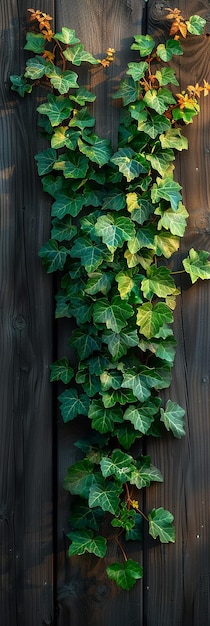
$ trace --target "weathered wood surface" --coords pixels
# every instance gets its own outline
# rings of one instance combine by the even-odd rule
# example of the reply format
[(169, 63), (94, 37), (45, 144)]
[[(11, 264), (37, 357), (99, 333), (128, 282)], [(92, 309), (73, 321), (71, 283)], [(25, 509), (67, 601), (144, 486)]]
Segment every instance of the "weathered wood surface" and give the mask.
[[(0, 172), (1, 216), (0, 238), (1, 270), (1, 434), (0, 517), (1, 575), (0, 622), (5, 626), (40, 626), (44, 624), (60, 626), (99, 626), (206, 626), (209, 613), (209, 548), (208, 529), (210, 522), (209, 400), (210, 288), (208, 283), (201, 283), (189, 288), (189, 283), (183, 283), (183, 292), (175, 313), (175, 330), (178, 346), (170, 397), (186, 408), (186, 438), (178, 441), (166, 435), (163, 441), (147, 441), (147, 452), (164, 475), (164, 483), (148, 490), (145, 503), (146, 512), (155, 506), (164, 506), (174, 513), (177, 536), (175, 545), (162, 545), (145, 539), (143, 556), (135, 543), (130, 556), (144, 562), (144, 579), (129, 593), (117, 589), (105, 576), (103, 563), (92, 557), (68, 559), (66, 535), (69, 529), (70, 499), (63, 489), (63, 479), (68, 465), (81, 457), (73, 442), (81, 435), (82, 422), (64, 426), (58, 416), (58, 460), (53, 452), (53, 424), (55, 393), (49, 386), (49, 364), (52, 359), (52, 345), (58, 344), (58, 358), (64, 355), (71, 330), (68, 323), (58, 324), (53, 338), (54, 305), (50, 278), (46, 276), (37, 256), (38, 249), (48, 239), (50, 227), (50, 209), (48, 199), (43, 196), (32, 156), (42, 148), (35, 129), (37, 94), (23, 100), (9, 90), (9, 75), (21, 72), (25, 55), (20, 46), (24, 41), (23, 26), (28, 6), (27, 0), (2, 0), (0, 45), (1, 49), (1, 168)], [(111, 101), (111, 95), (130, 58), (129, 48), (133, 34), (147, 30), (158, 39), (166, 30), (165, 11), (168, 1), (112, 0), (34, 0), (32, 7), (53, 15), (56, 31), (64, 25), (74, 28), (88, 50), (102, 58), (107, 47), (116, 48), (116, 62), (107, 69), (93, 68), (81, 78), (97, 95), (94, 111), (98, 134), (116, 141), (118, 118), (118, 103)], [(192, 247), (210, 250), (210, 203), (209, 170), (210, 148), (209, 125), (209, 100), (205, 98), (201, 108), (201, 115), (185, 131), (189, 139), (190, 150), (182, 155), (177, 166), (177, 176), (183, 187), (184, 200), (190, 215), (187, 232), (180, 256), (176, 260), (176, 270), (180, 265), (182, 253)], [(210, 83), (209, 38), (204, 36), (201, 43), (195, 37), (185, 44), (187, 55), (176, 63), (182, 87), (207, 79)], [(207, 19), (206, 33), (210, 32), (210, 8), (208, 0), (171, 0), (170, 7), (178, 6), (186, 15), (198, 13)], [(57, 587), (58, 615), (53, 609), (53, 594)], [(116, 547), (112, 544), (108, 557), (111, 561), (116, 554)], [(55, 558), (56, 569), (53, 582), (53, 562)]]
[[(208, 282), (200, 282), (190, 287), (188, 282), (183, 285), (183, 293), (179, 300), (175, 315), (175, 332), (178, 343), (176, 359), (169, 397), (186, 408), (186, 437), (181, 440), (175, 440), (170, 436), (165, 436), (164, 441), (152, 442), (146, 447), (154, 462), (164, 474), (164, 484), (148, 490), (147, 497), (147, 508), (148, 512), (153, 506), (164, 506), (174, 513), (176, 528), (176, 542), (174, 546), (159, 546), (152, 541), (147, 547), (145, 579), (144, 626), (175, 626), (179, 625), (204, 626), (210, 609), (209, 577), (210, 573), (209, 544), (210, 504), (209, 500), (210, 480), (210, 459), (209, 455), (210, 437), (209, 409), (210, 403), (209, 371), (210, 367), (210, 327), (209, 323), (210, 309), (210, 287)], [(200, 116), (185, 131), (189, 141), (189, 150), (181, 155), (177, 168), (178, 181), (183, 185), (183, 196), (189, 215), (188, 225), (181, 251), (185, 253), (191, 248), (210, 250), (210, 184), (209, 179), (210, 165), (209, 152), (210, 144), (209, 127), (210, 119), (208, 98), (203, 98)], [(208, 36), (203, 36), (201, 43), (196, 37), (191, 37), (185, 44), (185, 56), (176, 64), (183, 90), (187, 84), (202, 83), (204, 77), (209, 81), (210, 71), (210, 41)], [(150, 2), (148, 4), (148, 31), (158, 36), (165, 28), (164, 9), (168, 2)], [(185, 15), (198, 14), (207, 19), (206, 33), (210, 32), (210, 7), (207, 1), (194, 0), (190, 2), (176, 1), (169, 3), (171, 7), (179, 7)], [(182, 260), (179, 256), (176, 269)]]
[[(81, 436), (84, 420), (79, 424), (63, 425), (59, 422), (58, 481), (59, 498), (58, 523), (58, 593), (59, 609), (58, 626), (65, 626), (70, 622), (75, 626), (79, 626), (84, 621), (89, 626), (119, 626), (126, 624), (140, 624), (142, 619), (142, 585), (128, 594), (123, 594), (107, 578), (105, 571), (106, 565), (120, 556), (114, 543), (111, 543), (106, 564), (102, 563), (94, 557), (85, 559), (69, 559), (65, 550), (65, 536), (69, 529), (70, 502), (69, 495), (63, 493), (63, 478), (69, 465), (80, 458), (78, 449), (73, 447), (73, 443)], [(115, 145), (117, 136), (118, 122), (118, 106), (116, 101), (112, 101), (111, 96), (117, 84), (124, 73), (131, 53), (129, 49), (132, 42), (133, 33), (141, 32), (142, 28), (143, 8), (144, 3), (136, 0), (78, 0), (76, 4), (71, 0), (67, 4), (66, 0), (60, 0), (57, 5), (56, 24), (59, 29), (64, 24), (74, 29), (88, 51), (100, 58), (105, 57), (107, 47), (113, 47), (116, 51), (116, 61), (108, 68), (91, 68), (88, 74), (82, 77), (90, 89), (96, 93), (96, 100), (93, 110), (96, 120), (97, 132), (103, 137), (109, 137)], [(69, 335), (69, 326), (65, 331), (61, 328), (59, 343), (59, 357), (66, 353), (66, 339)], [(135, 545), (133, 549), (133, 558), (139, 559), (140, 554), (139, 546)]]
[[(0, 84), (1, 96), (0, 132), (1, 136), (0, 207), (1, 224), (0, 228), (1, 280), (0, 296), (1, 306), (1, 332), (0, 341), (1, 369), (0, 392), (1, 403), (0, 422), (1, 426), (0, 449), (1, 466), (0, 479), (0, 525), (1, 569), (0, 621), (3, 626), (39, 626), (52, 623), (53, 616), (52, 589), (53, 546), (52, 541), (53, 515), (52, 484), (52, 422), (51, 391), (49, 383), (49, 364), (52, 358), (52, 323), (53, 317), (51, 293), (51, 281), (46, 276), (37, 255), (39, 249), (49, 235), (49, 203), (43, 196), (34, 161), (34, 155), (42, 147), (36, 131), (36, 96), (23, 100), (10, 90), (9, 75), (20, 73), (24, 66), (23, 42), (25, 37), (24, 28), (28, 4), (27, 0), (6, 0), (1, 2), (1, 35), (0, 39), (1, 55)], [(45, 2), (46, 8), (53, 10), (53, 2)], [(35, 2), (37, 9), (40, 3)]]

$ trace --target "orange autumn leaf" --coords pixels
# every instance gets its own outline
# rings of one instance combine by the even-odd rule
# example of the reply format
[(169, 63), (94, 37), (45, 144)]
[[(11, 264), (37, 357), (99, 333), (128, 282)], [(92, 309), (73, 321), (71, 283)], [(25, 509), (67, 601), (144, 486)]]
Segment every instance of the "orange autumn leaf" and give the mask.
[(43, 54), (41, 55), (48, 60), (48, 61), (53, 62), (55, 58), (55, 54), (52, 52), (48, 50), (45, 50)]
[(51, 42), (54, 36), (54, 32), (50, 29), (48, 30), (42, 30), (42, 33), (46, 41)]
[(191, 85), (188, 85), (187, 89), (191, 95), (195, 96), (196, 97), (200, 98), (200, 93), (204, 91), (204, 88), (200, 86), (199, 85), (197, 82), (195, 86)]
[(204, 78), (204, 89), (203, 87), (204, 91), (204, 96), (207, 96), (210, 91), (210, 85)]
[[(166, 7), (165, 11), (169, 11), (169, 13), (166, 17), (166, 19), (170, 19), (175, 20), (179, 17), (181, 17), (181, 10), (177, 8), (173, 9), (169, 8), (171, 7)], [(181, 19), (183, 19), (182, 17)]]
[(195, 98), (191, 97), (186, 93), (181, 93), (176, 94), (177, 99), (177, 103), (178, 103), (180, 109), (184, 109), (186, 107), (187, 109), (187, 105), (191, 104), (191, 105), (195, 103)]

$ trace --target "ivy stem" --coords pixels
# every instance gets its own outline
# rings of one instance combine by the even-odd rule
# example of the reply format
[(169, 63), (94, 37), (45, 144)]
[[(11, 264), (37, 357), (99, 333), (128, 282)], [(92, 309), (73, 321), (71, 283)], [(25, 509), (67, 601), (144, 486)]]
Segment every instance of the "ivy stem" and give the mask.
[(187, 272), (184, 270), (179, 270), (177, 271), (172, 271), (171, 274), (172, 275), (180, 274), (185, 273)]
[(125, 561), (129, 560), (128, 559), (126, 554), (121, 544), (118, 539), (119, 538), (115, 536), (115, 538), (114, 538), (122, 553)]
[(148, 523), (149, 521), (149, 520), (147, 516), (139, 509), (137, 509), (137, 511)]

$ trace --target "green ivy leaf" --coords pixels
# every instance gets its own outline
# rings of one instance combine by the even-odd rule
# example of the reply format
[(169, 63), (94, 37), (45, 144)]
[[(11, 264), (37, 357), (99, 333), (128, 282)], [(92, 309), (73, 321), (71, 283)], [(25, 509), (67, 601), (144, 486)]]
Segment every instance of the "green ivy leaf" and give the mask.
[(71, 526), (73, 530), (87, 528), (98, 531), (99, 526), (102, 521), (104, 517), (102, 510), (98, 507), (91, 509), (83, 503), (82, 499), (80, 504), (73, 504), (71, 507)]
[(127, 531), (125, 537), (126, 541), (132, 540), (133, 541), (134, 541), (142, 542), (142, 533), (143, 519), (141, 515), (137, 513), (135, 513), (135, 524), (133, 528)]
[(118, 89), (113, 95), (112, 98), (117, 99), (122, 98), (124, 107), (125, 106), (136, 101), (138, 97), (138, 89), (136, 84), (132, 77), (130, 77), (122, 80)]
[(122, 209), (124, 209), (126, 205), (126, 201), (124, 192), (120, 189), (116, 189), (107, 193), (103, 202), (102, 209), (105, 211), (111, 211), (109, 210), (119, 211)]
[(121, 451), (116, 449), (112, 453), (111, 457), (105, 456), (102, 459), (100, 463), (102, 474), (105, 478), (110, 476), (114, 476), (118, 480), (123, 483), (129, 481), (133, 470), (135, 466), (134, 465), (132, 456), (129, 455)]
[(156, 181), (153, 185), (151, 192), (152, 203), (158, 203), (162, 199), (163, 199), (171, 203), (171, 208), (175, 211), (178, 209), (179, 203), (182, 199), (180, 191), (181, 187), (178, 183), (169, 177), (163, 178), (157, 177)]
[(176, 85), (179, 85), (179, 81), (178, 83), (175, 73), (175, 70), (169, 67), (164, 67), (159, 70), (157, 70), (155, 76), (158, 81), (160, 86), (164, 86), (168, 84), (169, 83)]
[(136, 462), (136, 467), (133, 471), (130, 479), (130, 483), (136, 485), (138, 489), (142, 489), (142, 488), (150, 486), (151, 482), (163, 482), (163, 478), (161, 473), (158, 468), (157, 468), (151, 464), (151, 460), (149, 456), (142, 456), (140, 460)]
[(163, 113), (168, 109), (168, 104), (173, 104), (177, 103), (170, 91), (166, 89), (162, 88), (160, 88), (157, 90), (153, 88), (147, 91), (143, 99), (143, 100), (149, 108), (153, 109), (158, 113), (161, 115)]
[(69, 548), (69, 556), (77, 555), (81, 555), (87, 552), (95, 554), (98, 557), (102, 558), (105, 556), (107, 547), (106, 546), (106, 541), (104, 537), (100, 536), (94, 536), (93, 530), (82, 529), (84, 530), (78, 530), (72, 531), (66, 535), (72, 542)]
[(89, 494), (90, 488), (95, 480), (95, 477), (93, 472), (94, 468), (94, 464), (88, 459), (86, 458), (72, 465), (68, 468), (67, 473), (64, 479), (64, 488), (68, 491), (73, 495), (79, 495), (83, 498), (88, 498)]
[(35, 157), (34, 157), (37, 162), (38, 170), (38, 174), (41, 176), (46, 174), (52, 171), (55, 162), (57, 157), (57, 153), (55, 149), (49, 148), (35, 155)]
[(127, 208), (131, 215), (131, 219), (141, 225), (148, 219), (150, 215), (155, 210), (149, 198), (144, 196), (145, 195), (141, 196), (135, 192), (129, 192), (126, 196)]
[(67, 215), (68, 216), (65, 216), (63, 220), (60, 220), (56, 219), (52, 220), (52, 226), (51, 235), (52, 239), (54, 239), (58, 241), (65, 241), (63, 240), (70, 241), (77, 233), (77, 227), (73, 225), (72, 224), (71, 217)]
[(132, 390), (134, 397), (135, 397), (142, 402), (146, 401), (151, 395), (151, 387), (159, 388), (159, 384), (161, 381), (161, 377), (158, 372), (147, 367), (142, 366), (139, 372), (136, 372), (134, 366), (132, 369), (128, 369), (123, 373), (123, 377), (122, 388), (127, 388)]
[(175, 529), (173, 523), (174, 518), (172, 514), (168, 511), (161, 507), (157, 509), (152, 509), (148, 516), (149, 522), (149, 533), (155, 540), (159, 536), (161, 543), (175, 542)]
[(157, 256), (163, 256), (168, 259), (176, 252), (178, 251), (180, 244), (180, 238), (162, 230), (159, 234), (155, 235), (155, 240), (156, 252)]
[(125, 176), (128, 182), (129, 182), (138, 176), (142, 173), (146, 173), (147, 169), (139, 162), (135, 158), (136, 154), (133, 149), (129, 148), (121, 148), (111, 157), (111, 162), (115, 163), (118, 167), (120, 172)]
[(48, 69), (49, 65), (46, 61), (42, 56), (37, 55), (34, 57), (29, 59), (26, 63), (26, 70), (24, 74), (25, 77), (34, 80), (34, 81), (41, 78), (45, 75), (47, 69)]
[(79, 87), (78, 92), (77, 90), (76, 94), (71, 94), (70, 98), (71, 98), (72, 101), (74, 101), (81, 106), (84, 106), (86, 102), (94, 102), (96, 98), (96, 95), (91, 92), (84, 87)]
[(80, 40), (76, 37), (75, 36), (75, 30), (67, 28), (68, 27), (62, 27), (61, 32), (55, 33), (53, 38), (67, 45), (72, 45), (78, 43), (80, 43)]
[(128, 63), (128, 68), (129, 68), (126, 73), (131, 76), (132, 76), (133, 80), (136, 81), (140, 80), (144, 75), (148, 68), (148, 63), (146, 62), (141, 62), (137, 63), (133, 62), (129, 62), (131, 63)]
[(157, 409), (153, 407), (151, 403), (145, 406), (140, 404), (134, 405), (130, 405), (126, 410), (124, 414), (124, 419), (130, 421), (133, 425), (135, 430), (143, 434), (146, 434), (150, 427), (153, 421), (153, 416), (157, 411)]
[(153, 49), (154, 49), (155, 43), (154, 39), (149, 35), (148, 34), (146, 35), (135, 35), (134, 37), (135, 43), (132, 44), (131, 47), (132, 50), (139, 50), (140, 54), (140, 56), (146, 56), (150, 55)]
[(118, 586), (125, 590), (130, 590), (134, 586), (137, 579), (141, 579), (143, 575), (143, 568), (135, 561), (129, 559), (122, 563), (113, 563), (109, 566), (106, 569), (107, 574), (110, 579), (115, 581)]
[(42, 260), (43, 264), (46, 268), (47, 272), (50, 273), (54, 272), (57, 270), (62, 270), (65, 264), (67, 256), (70, 251), (63, 246), (58, 245), (57, 241), (53, 240), (50, 240), (42, 246), (38, 253)]
[(181, 129), (177, 128), (169, 128), (165, 133), (160, 135), (159, 139), (161, 144), (162, 149), (169, 148), (175, 149), (179, 151), (181, 151), (184, 149), (188, 149), (188, 142), (187, 138), (182, 135)]
[(65, 178), (70, 179), (84, 178), (87, 172), (88, 168), (88, 158), (78, 153), (69, 152), (65, 157), (62, 153), (54, 164), (54, 170), (62, 170)]
[(127, 299), (135, 285), (134, 281), (128, 270), (127, 272), (123, 272), (123, 271), (116, 275), (116, 280), (118, 284), (118, 290), (120, 294), (120, 296), (122, 300)]
[[(164, 115), (160, 115), (151, 111), (150, 110), (149, 114), (145, 120), (139, 120), (138, 124), (138, 128), (139, 132), (143, 132), (150, 136), (153, 140), (154, 139), (161, 133), (170, 129), (170, 122)], [(146, 158), (150, 157), (147, 153)]]
[(89, 504), (90, 508), (98, 506), (104, 511), (107, 511), (115, 515), (119, 506), (119, 497), (123, 489), (116, 484), (110, 481), (108, 482), (102, 477), (97, 479), (96, 483), (90, 488), (89, 497)]
[(65, 423), (69, 421), (74, 419), (78, 415), (83, 415), (87, 416), (89, 407), (90, 401), (87, 395), (83, 394), (79, 396), (77, 390), (73, 389), (68, 389), (61, 393), (58, 398), (61, 403), (61, 412), (63, 420)]
[(103, 295), (105, 295), (110, 291), (113, 280), (113, 275), (108, 273), (108, 272), (97, 271), (89, 274), (89, 278), (85, 289), (86, 293), (93, 295), (97, 294), (99, 292), (103, 293)]
[(12, 84), (11, 88), (12, 90), (17, 92), (21, 97), (25, 97), (25, 93), (31, 93), (32, 89), (32, 85), (28, 83), (27, 82), (23, 74), (19, 75), (10, 75), (10, 80)]
[(78, 88), (77, 80), (79, 75), (72, 71), (67, 70), (63, 72), (60, 68), (53, 65), (52, 64), (48, 71), (46, 71), (46, 75), (50, 80), (50, 82), (54, 88), (58, 90), (60, 94), (63, 94), (68, 93), (69, 89), (74, 88)]
[(50, 374), (50, 382), (61, 380), (64, 384), (68, 384), (74, 375), (74, 370), (70, 367), (68, 358), (67, 357), (63, 357), (62, 359), (56, 361), (52, 364), (50, 366), (51, 373)]
[(181, 406), (175, 402), (168, 400), (166, 405), (165, 410), (161, 408), (160, 410), (161, 414), (161, 420), (164, 424), (167, 430), (171, 430), (175, 438), (180, 438), (185, 435), (183, 418), (185, 414), (185, 410)]
[(92, 305), (92, 301), (87, 299), (87, 297), (83, 296), (83, 294), (76, 296), (71, 296), (70, 298), (69, 309), (71, 313), (76, 319), (78, 325), (86, 323), (91, 321), (93, 304)]
[(86, 128), (90, 128), (94, 126), (95, 124), (95, 120), (89, 113), (87, 107), (85, 107), (80, 110), (74, 109), (73, 114), (73, 116), (69, 123), (70, 128), (71, 127), (75, 127), (75, 126), (81, 129), (82, 130)]
[(88, 273), (92, 273), (101, 265), (104, 260), (108, 261), (112, 261), (112, 256), (105, 245), (101, 244), (97, 244), (93, 242), (87, 237), (80, 237), (75, 240), (74, 244), (71, 249), (70, 254), (72, 258), (78, 257), (81, 259), (81, 263), (85, 268)]
[[(116, 390), (120, 388), (121, 387), (122, 379), (122, 375), (119, 371), (111, 369), (112, 370), (104, 370), (101, 374), (100, 378), (101, 382), (101, 388), (102, 392), (106, 391), (111, 388)], [(110, 366), (109, 362), (107, 366)]]
[[(85, 393), (91, 398), (97, 394), (100, 390), (101, 386), (99, 377), (91, 374), (88, 369), (85, 365), (80, 364), (77, 372), (75, 378), (76, 384), (81, 385)], [(92, 461), (92, 457), (88, 457), (91, 458)]]
[(202, 279), (202, 280), (210, 278), (210, 261), (208, 260), (209, 256), (209, 252), (201, 250), (197, 252), (192, 247), (189, 252), (189, 256), (183, 260), (183, 265), (185, 270), (190, 276), (191, 280), (193, 284), (198, 280), (198, 278)]
[(128, 423), (129, 424), (123, 424), (117, 425), (119, 426), (114, 429), (113, 435), (116, 436), (121, 446), (122, 446), (127, 450), (129, 449), (136, 439), (142, 436), (138, 434), (134, 429), (132, 425)]
[(139, 325), (142, 334), (149, 339), (157, 335), (162, 327), (166, 324), (173, 322), (173, 316), (171, 311), (167, 305), (161, 302), (154, 305), (152, 303), (148, 302), (139, 307), (137, 313), (137, 325)]
[(161, 298), (165, 298), (168, 295), (172, 294), (176, 292), (176, 288), (174, 280), (171, 276), (170, 270), (164, 266), (156, 267), (156, 265), (152, 265), (147, 271), (147, 277), (142, 280), (141, 288), (146, 299), (151, 299), (154, 294)]
[(163, 228), (170, 231), (172, 234), (181, 237), (183, 237), (185, 231), (187, 219), (189, 215), (184, 205), (180, 201), (177, 211), (175, 212), (170, 208), (165, 211), (162, 210), (160, 206), (155, 209), (155, 214), (161, 216), (158, 222), (158, 230), (161, 230)]
[(201, 35), (203, 32), (204, 26), (205, 28), (206, 21), (205, 19), (198, 15), (193, 15), (186, 21), (187, 31), (194, 35)]
[(183, 54), (183, 50), (182, 48), (179, 40), (171, 39), (166, 41), (166, 44), (159, 44), (157, 47), (157, 54), (160, 59), (165, 62), (167, 62), (171, 60), (174, 54), (175, 55), (181, 55)]
[(105, 392), (102, 396), (102, 400), (105, 407), (110, 409), (118, 403), (122, 405), (135, 402), (137, 401), (137, 399), (134, 395), (131, 389), (125, 389), (127, 390), (122, 389), (112, 390), (112, 389)]
[(45, 39), (43, 34), (41, 33), (28, 32), (27, 34), (26, 32), (26, 39), (27, 43), (25, 44), (24, 49), (29, 50), (33, 52), (38, 55), (43, 53), (45, 49)]
[(68, 119), (73, 108), (71, 103), (69, 99), (61, 95), (56, 97), (54, 94), (48, 94), (48, 101), (40, 105), (36, 110), (41, 114), (46, 115), (49, 119), (51, 123), (52, 127), (58, 126), (66, 119)]
[(67, 47), (66, 49), (63, 53), (66, 59), (76, 66), (80, 66), (83, 61), (87, 62), (93, 65), (99, 64), (99, 60), (95, 58), (88, 52), (84, 50), (84, 46), (81, 43), (77, 43), (77, 44), (71, 47)]
[(119, 216), (114, 213), (109, 213), (98, 218), (95, 227), (95, 232), (97, 236), (101, 236), (103, 242), (111, 252), (114, 252), (117, 248), (121, 248), (125, 241), (132, 239), (135, 235), (135, 231), (134, 226), (129, 218)]
[(137, 346), (139, 341), (137, 333), (137, 329), (129, 331), (118, 333), (113, 332), (108, 330), (104, 332), (102, 337), (104, 342), (108, 344), (108, 349), (112, 356), (114, 361), (118, 361), (120, 357), (127, 353), (128, 348)]
[(84, 205), (85, 201), (82, 195), (74, 195), (73, 192), (70, 196), (67, 191), (57, 192), (55, 195), (55, 201), (52, 205), (52, 216), (55, 216), (60, 219), (67, 215), (71, 215), (73, 217), (77, 217), (81, 210)]
[(120, 508), (118, 512), (117, 517), (114, 518), (111, 523), (113, 527), (124, 528), (125, 530), (129, 530), (132, 529), (135, 523), (135, 515), (136, 515), (134, 510), (130, 508), (130, 509), (127, 508), (127, 504), (122, 502)]
[(43, 190), (54, 198), (55, 198), (57, 193), (61, 191), (61, 189), (67, 185), (67, 183), (61, 176), (47, 175), (46, 174), (41, 180), (43, 186)]
[[(156, 230), (153, 224), (148, 224), (150, 225), (140, 228), (136, 233), (136, 237), (128, 242), (128, 247), (130, 251), (134, 254), (140, 250), (141, 248), (145, 248), (150, 249), (154, 251), (156, 247), (155, 244), (155, 236)], [(140, 277), (143, 278), (143, 276)]]
[(100, 323), (106, 324), (107, 329), (111, 329), (115, 333), (119, 333), (127, 324), (127, 319), (133, 315), (133, 308), (128, 304), (122, 301), (119, 296), (114, 296), (111, 302), (104, 298), (94, 304), (93, 315), (94, 323)]
[(156, 149), (152, 154), (148, 154), (146, 158), (150, 162), (153, 169), (157, 171), (162, 177), (167, 176), (167, 172), (171, 169), (171, 164), (172, 162), (175, 158), (174, 153), (172, 149), (168, 149), (164, 150), (160, 148)]
[(114, 431), (114, 422), (122, 422), (122, 411), (120, 407), (114, 408), (110, 411), (109, 409), (105, 408), (102, 401), (93, 399), (91, 403), (89, 409), (88, 413), (88, 417), (92, 420), (92, 427), (102, 434)]
[(79, 149), (83, 154), (87, 156), (87, 158), (96, 163), (101, 167), (107, 163), (108, 163), (112, 153), (109, 140), (103, 139), (96, 137), (93, 142), (92, 140), (89, 145), (83, 141), (79, 137), (78, 141), (78, 145)]

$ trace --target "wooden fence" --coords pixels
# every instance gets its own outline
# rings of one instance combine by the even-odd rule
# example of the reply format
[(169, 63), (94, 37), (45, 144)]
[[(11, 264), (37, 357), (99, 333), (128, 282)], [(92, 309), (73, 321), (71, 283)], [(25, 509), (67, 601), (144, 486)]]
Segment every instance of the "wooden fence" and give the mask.
[[(167, 435), (162, 441), (147, 441), (147, 452), (164, 475), (164, 484), (151, 487), (145, 497), (145, 510), (161, 505), (172, 511), (175, 517), (177, 539), (175, 545), (160, 545), (156, 542), (145, 540), (142, 555), (135, 542), (130, 556), (144, 563), (144, 578), (129, 594), (117, 588), (104, 575), (104, 565), (94, 557), (68, 559), (66, 536), (70, 511), (70, 500), (62, 485), (67, 467), (79, 457), (73, 444), (78, 434), (78, 424), (63, 425), (57, 410), (55, 385), (49, 385), (49, 365), (53, 359), (63, 356), (70, 331), (67, 323), (54, 324), (54, 284), (41, 265), (37, 252), (50, 235), (50, 203), (43, 193), (36, 171), (34, 156), (44, 145), (36, 130), (36, 108), (43, 94), (39, 92), (23, 100), (10, 90), (9, 75), (21, 72), (24, 66), (25, 53), (23, 49), (28, 0), (2, 0), (0, 21), (1, 75), (1, 107), (0, 112), (1, 142), (0, 197), (1, 311), (0, 446), (0, 532), (1, 566), (0, 616), (2, 626), (80, 626), (84, 623), (90, 626), (206, 626), (210, 615), (210, 496), (210, 287), (208, 282), (191, 286), (184, 284), (176, 311), (175, 331), (178, 345), (170, 396), (186, 408), (186, 437), (180, 442)], [(116, 49), (116, 61), (108, 70), (92, 71), (83, 79), (98, 95), (93, 110), (97, 120), (97, 132), (116, 141), (118, 110), (109, 97), (126, 67), (133, 34), (147, 31), (159, 38), (164, 29), (167, 0), (34, 0), (32, 7), (53, 15), (56, 31), (64, 25), (74, 29), (90, 52), (99, 56), (110, 46)], [(183, 187), (184, 201), (190, 215), (182, 253), (193, 247), (210, 251), (210, 167), (209, 103), (206, 97), (198, 120), (186, 129), (190, 148), (177, 164), (178, 178)], [(207, 20), (205, 35), (199, 43), (195, 36), (186, 45), (186, 57), (176, 64), (182, 87), (207, 79), (210, 83), (209, 35), (210, 29), (210, 3), (206, 0), (170, 0), (170, 7), (180, 7), (186, 16), (197, 13)]]

